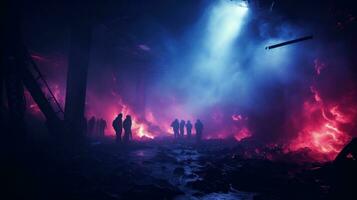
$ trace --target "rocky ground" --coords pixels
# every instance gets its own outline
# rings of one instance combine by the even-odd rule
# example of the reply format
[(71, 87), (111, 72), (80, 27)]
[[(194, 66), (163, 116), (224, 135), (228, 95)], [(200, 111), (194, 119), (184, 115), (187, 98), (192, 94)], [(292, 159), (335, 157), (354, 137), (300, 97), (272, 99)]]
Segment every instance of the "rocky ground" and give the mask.
[[(350, 173), (355, 170), (356, 164), (352, 162), (342, 169), (334, 166), (330, 163), (318, 163), (289, 161), (291, 157), (280, 156), (278, 160), (266, 155), (268, 151), (249, 154), (241, 144), (235, 142), (218, 140), (205, 141), (200, 145), (187, 141), (174, 141), (170, 140), (138, 142), (127, 145), (119, 145), (109, 141), (92, 140), (82, 147), (72, 151), (58, 151), (56, 147), (33, 149), (24, 153), (24, 158), (14, 160), (11, 169), (5, 169), (6, 173), (7, 189), (13, 199), (120, 199), (248, 199), (275, 199), (346, 199), (355, 197), (353, 191), (348, 189), (346, 181), (356, 180)], [(276, 154), (283, 154), (277, 150), (274, 150)], [(350, 176), (350, 180), (344, 178)]]

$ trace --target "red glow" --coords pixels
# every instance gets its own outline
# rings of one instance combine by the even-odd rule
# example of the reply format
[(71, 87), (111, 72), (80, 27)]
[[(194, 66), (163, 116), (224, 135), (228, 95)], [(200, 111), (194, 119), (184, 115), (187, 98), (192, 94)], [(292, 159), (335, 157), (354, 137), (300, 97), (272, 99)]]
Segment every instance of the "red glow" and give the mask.
[(252, 136), (250, 130), (245, 127), (243, 128), (239, 131), (239, 132), (234, 135), (234, 136), (237, 141), (241, 141), (242, 139), (247, 138)]
[(25, 93), (26, 103), (27, 109), (29, 110), (30, 114), (35, 115), (33, 116), (39, 117), (41, 116), (42, 118), (42, 114), (40, 109), (33, 99), (31, 95), (28, 90), (25, 90), (25, 91), (24, 95)]
[(235, 123), (235, 125), (233, 129), (234, 131), (234, 137), (237, 141), (241, 141), (243, 139), (251, 137), (252, 135), (251, 131), (247, 128), (247, 122), (248, 118), (246, 117), (244, 117), (240, 114), (233, 114), (232, 117), (232, 119)]
[[(290, 150), (297, 150), (301, 148), (309, 148), (316, 154), (315, 159), (332, 160), (339, 153), (346, 143), (348, 143), (351, 137), (348, 133), (348, 127), (353, 126), (353, 123), (356, 118), (357, 108), (355, 105), (348, 105), (341, 100), (336, 102), (328, 102), (324, 100), (316, 87), (312, 86), (310, 87), (313, 98), (306, 99), (303, 105), (302, 117), (303, 117), (302, 127), (298, 133), (298, 137), (290, 144)], [(315, 61), (315, 69), (318, 76), (325, 65), (316, 60)]]
[(45, 57), (35, 53), (33, 53), (31, 54), (31, 58), (32, 58), (37, 61), (45, 61), (49, 60)]
[[(156, 134), (153, 132), (149, 131), (149, 126), (143, 122), (141, 122), (140, 117), (135, 114), (127, 105), (123, 104), (121, 105), (122, 109), (120, 110), (110, 114), (110, 116), (105, 117), (105, 120), (111, 124), (111, 123), (119, 113), (123, 113), (123, 116), (130, 115), (131, 115), (132, 119), (132, 126), (133, 138), (136, 139), (146, 138), (147, 139), (154, 139)], [(112, 127), (108, 127), (106, 133), (106, 135), (110, 136), (114, 136), (116, 134), (115, 133)]]
[[(132, 116), (133, 124), (132, 128), (134, 139), (152, 139), (162, 136), (172, 136), (173, 132), (170, 126), (171, 122), (176, 118), (186, 120), (190, 120), (193, 124), (198, 117), (204, 122), (204, 136), (206, 139), (215, 138), (228, 138), (233, 137), (238, 141), (254, 136), (254, 133), (248, 127), (248, 118), (241, 113), (231, 113), (226, 108), (218, 106), (206, 109), (205, 113), (201, 113), (201, 116), (196, 116), (195, 111), (188, 109), (185, 104), (177, 100), (174, 95), (164, 96), (157, 94), (154, 104), (147, 104), (141, 107), (130, 99), (126, 98), (125, 92), (119, 93), (120, 89), (115, 87), (121, 82), (114, 74), (110, 74), (109, 78), (101, 81), (101, 87), (99, 92), (95, 87), (88, 85), (86, 101), (86, 118), (88, 119), (93, 116), (105, 119), (108, 125), (104, 135), (111, 136), (115, 136), (111, 123), (118, 113), (123, 113), (124, 117), (128, 114)], [(307, 96), (300, 110), (293, 116), (293, 125), (297, 133), (297, 137), (289, 141), (285, 150), (298, 150), (302, 148), (310, 148), (315, 154), (315, 158), (329, 160), (333, 159), (336, 155), (351, 138), (351, 131), (357, 118), (357, 106), (352, 99), (353, 94), (345, 94), (344, 96), (327, 99), (319, 86), (317, 77), (322, 74), (328, 66), (316, 58), (314, 64), (315, 73), (314, 82), (310, 87), (311, 95)], [(55, 69), (61, 69), (65, 68), (64, 62), (62, 58), (58, 60), (48, 56), (32, 55), (35, 61), (39, 61), (39, 66), (44, 75), (50, 75), (45, 77), (48, 82), (51, 89), (59, 103), (64, 107), (65, 93), (65, 76), (61, 77), (56, 77), (58, 73), (48, 72), (51, 68), (47, 67), (42, 70), (41, 66), (53, 65), (55, 66), (60, 65), (61, 67)], [(27, 98), (28, 108), (33, 115), (43, 117), (38, 107), (31, 98)], [(140, 98), (140, 93), (134, 98), (136, 99)], [(25, 97), (29, 97), (28, 92)]]

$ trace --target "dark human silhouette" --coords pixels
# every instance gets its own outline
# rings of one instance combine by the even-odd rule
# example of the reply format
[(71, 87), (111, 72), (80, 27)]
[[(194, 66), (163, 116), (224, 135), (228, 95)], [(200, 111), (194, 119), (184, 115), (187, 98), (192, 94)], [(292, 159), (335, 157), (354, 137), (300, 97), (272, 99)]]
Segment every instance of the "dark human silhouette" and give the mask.
[(95, 136), (100, 136), (102, 127), (102, 123), (101, 118), (99, 118), (96, 120), (95, 127)]
[(93, 135), (95, 130), (94, 127), (95, 129), (95, 124), (96, 120), (94, 116), (92, 116), (88, 122), (88, 135)]
[(189, 138), (191, 138), (192, 132), (192, 127), (193, 127), (189, 119), (186, 124), (186, 130), (188, 139)]
[(84, 117), (82, 122), (83, 126), (82, 129), (83, 127), (83, 133), (87, 134), (88, 132), (88, 121), (86, 117)]
[(116, 133), (116, 142), (121, 142), (122, 132), (123, 126), (122, 113), (121, 113), (119, 114), (118, 114), (116, 118), (113, 120), (112, 125)]
[(105, 120), (102, 118), (100, 119), (99, 119), (97, 123), (98, 129), (98, 136), (104, 136), (105, 130), (107, 128), (107, 124)]
[(132, 140), (132, 134), (131, 130), (132, 124), (131, 116), (129, 115), (127, 115), (126, 118), (123, 123), (124, 133), (124, 137), (123, 139), (125, 143), (126, 141), (126, 143), (130, 141), (128, 140)]
[(197, 141), (200, 141), (202, 137), (203, 125), (202, 123), (198, 118), (196, 122), (195, 122), (196, 138)]
[(102, 135), (103, 123), (102, 118), (101, 118), (97, 121), (98, 131), (97, 136), (101, 136)]
[(105, 131), (107, 127), (107, 123), (106, 120), (102, 119), (102, 121), (103, 125), (101, 126), (103, 126), (101, 134), (101, 136), (104, 136), (105, 135)]
[(184, 136), (185, 122), (186, 121), (182, 120), (181, 119), (179, 127), (180, 137), (182, 137), (183, 139)]
[(96, 125), (96, 131), (95, 136), (99, 136), (101, 131), (101, 127), (102, 125), (100, 117), (98, 120), (97, 118)]
[(171, 124), (172, 129), (173, 127), (174, 137), (177, 138), (178, 138), (179, 134), (179, 123), (178, 119), (175, 119)]

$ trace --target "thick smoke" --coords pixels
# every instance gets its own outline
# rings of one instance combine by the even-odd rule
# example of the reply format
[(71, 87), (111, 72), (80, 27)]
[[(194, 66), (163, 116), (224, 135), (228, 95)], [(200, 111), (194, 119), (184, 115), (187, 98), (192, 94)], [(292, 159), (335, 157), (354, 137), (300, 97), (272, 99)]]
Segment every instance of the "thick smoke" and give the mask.
[[(149, 93), (162, 93), (161, 97), (168, 96), (165, 102), (169, 103), (169, 109), (160, 112), (166, 112), (168, 116), (189, 119), (201, 118), (207, 125), (207, 134), (212, 137), (220, 135), (226, 137), (246, 128), (252, 132), (255, 137), (265, 142), (271, 142), (281, 139), (283, 129), (289, 114), (289, 89), (298, 83), (303, 75), (300, 71), (313, 66), (312, 59), (306, 53), (311, 44), (291, 46), (269, 51), (265, 50), (265, 46), (300, 36), (306, 32), (306, 27), (296, 27), (278, 17), (264, 20), (256, 19), (255, 12), (241, 5), (226, 1), (218, 1), (207, 5), (199, 20), (189, 28), (189, 32), (180, 38), (175, 38), (165, 35), (163, 43), (169, 44), (161, 62), (170, 67), (168, 72), (154, 82), (157, 83)], [(247, 118), (246, 123), (237, 128), (236, 121), (231, 117), (235, 115), (241, 115)], [(179, 108), (176, 110), (170, 109), (170, 105)], [(156, 108), (155, 101), (149, 107)]]
[[(321, 24), (319, 20), (307, 20), (314, 15), (330, 16), (325, 13), (313, 13), (302, 18), (291, 16), (285, 16), (284, 9), (279, 9), (278, 3), (273, 10), (258, 8), (233, 1), (206, 1), (200, 4), (194, 14), (188, 12), (187, 16), (179, 15), (179, 19), (171, 15), (166, 19), (157, 14), (144, 13), (135, 18), (120, 18), (116, 21), (100, 24), (94, 27), (87, 93), (86, 112), (87, 118), (93, 115), (110, 121), (120, 112), (134, 115), (139, 131), (155, 137), (169, 135), (171, 121), (175, 118), (194, 121), (199, 118), (205, 123), (205, 138), (224, 138), (234, 136), (239, 140), (249, 136), (260, 144), (281, 143), (288, 144), (301, 138), (310, 139), (305, 135), (312, 135), (321, 127), (311, 126), (311, 123), (332, 123), (336, 129), (349, 137), (342, 139), (344, 144), (354, 133), (356, 114), (356, 84), (351, 73), (352, 65), (348, 56), (348, 41), (335, 34), (329, 23)], [(303, 36), (314, 33), (313, 40), (269, 50), (264, 49), (269, 45)], [(63, 89), (65, 81), (61, 82), (53, 81)], [(339, 116), (348, 117), (347, 121), (339, 120)], [(313, 105), (314, 109), (308, 109), (306, 105)], [(317, 94), (323, 101), (316, 101)], [(307, 148), (318, 144), (306, 144)], [(330, 110), (335, 106), (338, 113)], [(112, 130), (108, 128), (107, 133), (112, 134)], [(37, 59), (40, 64), (45, 62)]]

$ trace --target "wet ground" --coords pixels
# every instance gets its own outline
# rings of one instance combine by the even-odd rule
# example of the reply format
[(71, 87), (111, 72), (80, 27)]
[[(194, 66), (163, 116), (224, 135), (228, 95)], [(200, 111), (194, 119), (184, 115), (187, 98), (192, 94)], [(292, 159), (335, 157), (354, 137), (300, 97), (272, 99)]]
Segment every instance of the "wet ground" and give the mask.
[(333, 191), (331, 183), (324, 175), (331, 172), (328, 163), (303, 163), (289, 162), (283, 159), (279, 160), (270, 160), (261, 156), (262, 152), (256, 154), (260, 156), (248, 155), (242, 146), (236, 142), (224, 141), (206, 141), (198, 145), (189, 141), (153, 141), (119, 145), (109, 141), (100, 141), (92, 140), (84, 147), (68, 153), (58, 152), (55, 147), (48, 149), (39, 149), (27, 154), (26, 159), (19, 161), (18, 167), (9, 171), (10, 189), (16, 188), (12, 196), (16, 199), (151, 199), (222, 199), (227, 200), (231, 199), (246, 200), (255, 199), (334, 199), (331, 195)]
[(236, 189), (232, 188), (225, 192), (221, 191), (211, 192), (205, 193), (196, 188), (192, 187), (194, 183), (203, 181), (203, 177), (199, 175), (200, 170), (204, 168), (206, 163), (202, 162), (203, 154), (197, 151), (191, 143), (175, 143), (173, 144), (161, 145), (157, 147), (132, 151), (130, 156), (135, 164), (140, 165), (147, 169), (151, 173), (147, 174), (157, 179), (161, 179), (166, 181), (180, 191), (180, 194), (173, 198), (178, 200), (183, 199), (248, 199), (246, 200), (253, 199), (254, 193), (241, 192)]

